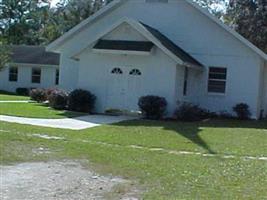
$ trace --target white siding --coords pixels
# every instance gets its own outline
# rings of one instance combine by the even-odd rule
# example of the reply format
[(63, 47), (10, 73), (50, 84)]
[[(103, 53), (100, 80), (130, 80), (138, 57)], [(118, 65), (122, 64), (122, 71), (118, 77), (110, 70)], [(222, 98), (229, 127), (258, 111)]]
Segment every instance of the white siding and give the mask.
[[(169, 72), (164, 71), (163, 63), (169, 62), (166, 56), (158, 57), (151, 61), (147, 58), (142, 58), (133, 56), (129, 57), (104, 55), (99, 59), (99, 55), (90, 54), (86, 54), (81, 57), (81, 64), (80, 69), (78, 62), (70, 61), (70, 57), (81, 50), (85, 48), (95, 40), (98, 34), (106, 30), (113, 24), (123, 17), (128, 17), (147, 24), (159, 30), (206, 66), (203, 72), (198, 72), (190, 70), (189, 77), (188, 95), (185, 99), (201, 105), (213, 111), (217, 111), (226, 110), (231, 112), (233, 106), (237, 103), (243, 102), (249, 104), (254, 118), (259, 116), (260, 100), (260, 79), (262, 59), (254, 52), (213, 21), (184, 1), (169, 0), (169, 3), (144, 3), (144, 0), (136, 0), (127, 2), (88, 27), (84, 29), (69, 40), (61, 47), (62, 59), (62, 68), (63, 72), (61, 85), (66, 88), (83, 87), (90, 87), (97, 93), (103, 93), (104, 88), (100, 85), (105, 85), (106, 77), (92, 76), (90, 74), (104, 74), (106, 70), (105, 66), (112, 65), (133, 65), (137, 64), (148, 69), (154, 69), (155, 64), (159, 63), (157, 70), (163, 72), (158, 77), (154, 76), (154, 82), (163, 83), (160, 89), (165, 92), (168, 97), (173, 96), (173, 89), (166, 90), (165, 84), (170, 81), (175, 82), (173, 74)], [(225, 95), (208, 95), (207, 89), (208, 66), (227, 67), (227, 87)], [(156, 86), (148, 84), (147, 87), (152, 93)], [(104, 104), (100, 98), (98, 103), (101, 111)], [(113, 35), (120, 35), (115, 29)], [(76, 74), (79, 73), (79, 77), (76, 82)], [(147, 76), (147, 84), (151, 80)], [(180, 95), (175, 91), (177, 99)], [(83, 78), (89, 75), (88, 79)], [(178, 85), (177, 90), (181, 90)], [(176, 77), (178, 82), (181, 80)]]
[[(56, 87), (55, 83), (56, 71), (57, 67), (42, 66), (37, 66), (30, 65), (32, 66), (22, 65), (16, 65), (18, 68), (18, 78), (17, 82), (10, 82), (9, 79), (9, 67), (5, 67), (1, 72), (0, 70), (0, 90), (15, 92), (17, 88), (47, 88)], [(41, 83), (39, 84), (33, 83), (31, 82), (32, 76), (32, 68), (37, 68), (39, 67), (41, 70)]]
[[(158, 95), (166, 98), (168, 102), (168, 114), (171, 115), (172, 114), (176, 104), (175, 92), (176, 70), (176, 64), (158, 49), (150, 56), (131, 56), (93, 53), (89, 50), (83, 53), (80, 58), (79, 75), (77, 87), (89, 90), (97, 96), (97, 112), (103, 112), (107, 107), (107, 91), (111, 69), (117, 67), (121, 67), (124, 71), (125, 75), (127, 76), (129, 72), (129, 69), (138, 68), (142, 73), (141, 82), (140, 86), (139, 91), (140, 96), (145, 95)], [(158, 78), (160, 77), (169, 77), (167, 78)], [(133, 108), (137, 105), (132, 105)]]

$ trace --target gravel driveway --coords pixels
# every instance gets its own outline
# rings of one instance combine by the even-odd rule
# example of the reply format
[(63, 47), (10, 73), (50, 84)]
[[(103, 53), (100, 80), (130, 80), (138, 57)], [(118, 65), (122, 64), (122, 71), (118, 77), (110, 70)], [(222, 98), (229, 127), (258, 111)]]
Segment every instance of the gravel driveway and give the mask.
[(36, 163), (26, 163), (13, 166), (0, 166), (0, 199), (3, 200), (88, 200), (92, 199), (96, 200), (101, 199), (109, 199), (116, 193), (113, 187), (121, 187), (124, 185), (129, 185), (115, 195), (114, 199), (132, 200), (136, 200), (137, 190), (130, 187), (129, 181), (117, 177), (107, 176), (100, 176), (89, 170), (84, 168), (79, 162), (69, 161), (60, 162), (54, 161), (53, 162), (43, 163), (44, 162)]

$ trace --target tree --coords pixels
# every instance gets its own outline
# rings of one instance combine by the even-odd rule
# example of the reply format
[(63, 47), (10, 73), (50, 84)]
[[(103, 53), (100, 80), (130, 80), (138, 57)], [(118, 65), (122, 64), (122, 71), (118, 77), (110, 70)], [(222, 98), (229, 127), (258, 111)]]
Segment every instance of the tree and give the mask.
[(42, 38), (46, 38), (48, 43), (54, 40), (65, 33), (66, 32), (85, 19), (91, 16), (92, 15), (108, 3), (112, 1), (113, 0), (62, 0), (57, 4), (56, 8), (51, 8), (49, 11), (48, 16), (48, 22), (47, 22), (45, 27), (44, 28), (41, 32)]
[(45, 23), (47, 20), (48, 15), (47, 14), (50, 6), (48, 0), (0, 0), (0, 32), (1, 36), (5, 39), (8, 44), (40, 44), (44, 42), (42, 36), (41, 38), (39, 32), (45, 27)]
[(238, 32), (257, 46), (264, 51), (267, 52), (267, 0), (230, 0), (229, 6), (227, 8), (227, 13), (225, 18), (228, 23)]
[(211, 13), (218, 17), (219, 18), (221, 18), (224, 14), (225, 8), (227, 4), (227, 0), (193, 0), (197, 3), (202, 7), (208, 9), (210, 13)]
[(0, 71), (5, 67), (8, 62), (10, 62), (11, 59), (10, 55), (10, 51), (11, 53), (10, 49), (5, 43), (3, 39), (4, 38), (0, 38)]

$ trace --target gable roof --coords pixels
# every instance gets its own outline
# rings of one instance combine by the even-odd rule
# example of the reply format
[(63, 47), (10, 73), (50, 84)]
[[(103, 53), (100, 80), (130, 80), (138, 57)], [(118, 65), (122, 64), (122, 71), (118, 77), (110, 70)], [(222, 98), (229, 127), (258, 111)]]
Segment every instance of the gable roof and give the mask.
[[(116, 8), (122, 4), (127, 2), (129, 0), (112, 0), (114, 1), (109, 4), (101, 9), (93, 15), (86, 19), (63, 35), (47, 46), (47, 49), (51, 51), (55, 50), (56, 48), (72, 37), (78, 32), (82, 30), (84, 28), (89, 24), (100, 18), (106, 14), (108, 12)], [(234, 30), (232, 29), (210, 13), (205, 9), (200, 6), (196, 3), (191, 0), (183, 0), (192, 6), (206, 16), (211, 20), (228, 32), (245, 45), (264, 59), (267, 60), (267, 54), (266, 54), (260, 49), (253, 44), (238, 33)]]
[(240, 41), (246, 46), (252, 50), (264, 59), (267, 60), (267, 54), (265, 53), (260, 49), (233, 29), (228, 26), (225, 24), (223, 22), (213, 15), (207, 10), (203, 8), (196, 3), (190, 0), (184, 0), (199, 11), (213, 21), (218, 25), (231, 34)]
[(143, 23), (142, 23), (145, 28), (154, 36), (168, 49), (174, 54), (178, 57), (182, 59), (185, 63), (189, 63), (194, 65), (197, 66), (203, 66), (202, 64), (185, 51), (173, 42), (159, 31), (158, 30), (147, 25)]
[(127, 1), (129, 0), (113, 0), (112, 2), (100, 9), (100, 10), (78, 24), (68, 31), (47, 46), (47, 50), (49, 51), (53, 51), (55, 50), (57, 46), (59, 46), (79, 32), (89, 24), (93, 23), (95, 21), (103, 16), (107, 13), (116, 8)]
[(93, 42), (89, 43), (86, 48), (81, 49), (71, 57), (75, 59), (83, 52), (92, 44), (99, 41), (104, 36), (108, 33), (120, 26), (121, 24), (126, 23), (132, 27), (134, 29), (141, 34), (152, 43), (155, 45), (165, 53), (177, 63), (185, 66), (200, 69), (202, 69), (203, 65), (187, 53), (165, 36), (157, 30), (149, 26), (142, 23), (126, 17), (121, 19), (117, 22), (109, 27), (108, 29), (101, 33), (97, 35)]
[(51, 65), (59, 65), (60, 55), (56, 53), (50, 52), (46, 52), (45, 47), (39, 46), (29, 46), (19, 45), (15, 45), (10, 47), (11, 49), (11, 61), (12, 63), (29, 64)]

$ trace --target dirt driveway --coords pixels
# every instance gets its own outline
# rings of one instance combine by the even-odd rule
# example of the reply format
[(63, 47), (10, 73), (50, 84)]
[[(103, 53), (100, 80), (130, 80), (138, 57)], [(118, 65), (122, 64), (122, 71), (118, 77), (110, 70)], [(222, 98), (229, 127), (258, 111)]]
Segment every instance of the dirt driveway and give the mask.
[(137, 190), (133, 189), (129, 182), (121, 178), (109, 176), (100, 176), (84, 167), (79, 162), (69, 161), (60, 162), (54, 161), (46, 163), (42, 162), (38, 163), (25, 163), (12, 166), (0, 166), (0, 199), (3, 200), (84, 200), (113, 199), (134, 200), (138, 199), (137, 194)]

